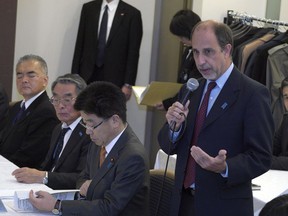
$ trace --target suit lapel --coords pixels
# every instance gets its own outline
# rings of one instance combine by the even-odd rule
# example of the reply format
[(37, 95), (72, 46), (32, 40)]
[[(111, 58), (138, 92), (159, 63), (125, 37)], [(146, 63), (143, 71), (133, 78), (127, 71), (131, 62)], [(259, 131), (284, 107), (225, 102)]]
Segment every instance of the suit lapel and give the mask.
[(93, 30), (94, 38), (97, 38), (98, 41), (98, 29), (100, 28), (99, 25), (100, 16), (101, 6), (101, 1), (95, 1), (94, 8), (91, 10), (96, 12), (92, 13), (91, 12), (92, 20), (94, 20), (93, 24), (94, 22), (95, 24), (95, 28)]
[(21, 101), (18, 102), (14, 104), (13, 108), (11, 110), (12, 115), (11, 113), (9, 124), (10, 129), (6, 132), (3, 140), (6, 140), (10, 133), (14, 132), (15, 128), (17, 128), (17, 126), (27, 119), (31, 113), (32, 112), (36, 109), (38, 105), (42, 103), (45, 99), (49, 100), (49, 99), (47, 94), (45, 90), (41, 95), (34, 100), (29, 107), (25, 110), (22, 118), (13, 125), (13, 121), (15, 117), (21, 108), (20, 106), (21, 102)]
[[(107, 156), (102, 165), (99, 169), (92, 182), (93, 182), (94, 187), (98, 184), (101, 179), (114, 167), (117, 162), (118, 158), (119, 158), (120, 152), (124, 147), (128, 139), (128, 134), (127, 130), (131, 130), (129, 126), (128, 126), (118, 140), (112, 149)], [(99, 157), (100, 149), (100, 147), (99, 147), (97, 152), (97, 156)], [(99, 167), (99, 158), (97, 161), (97, 167)]]
[(56, 164), (55, 169), (56, 171), (57, 167), (61, 166), (61, 165), (69, 155), (72, 150), (73, 150), (75, 146), (80, 144), (81, 140), (85, 135), (85, 132), (83, 126), (81, 126), (78, 122), (78, 124), (74, 130), (73, 131), (62, 153), (60, 157), (58, 162)]
[(116, 10), (114, 18), (112, 24), (111, 28), (107, 42), (107, 45), (105, 46), (109, 46), (114, 35), (118, 32), (118, 28), (119, 28), (123, 20), (126, 15), (126, 12), (124, 4), (120, 1)]
[[(111, 151), (107, 156), (104, 161), (101, 167), (99, 168), (98, 173), (94, 178), (93, 181), (95, 184), (96, 186), (100, 180), (113, 168), (117, 161), (119, 156), (119, 153), (115, 145)], [(99, 158), (100, 150), (101, 149), (99, 146), (97, 154)], [(97, 167), (99, 167), (99, 160), (97, 160)]]
[[(194, 131), (194, 122), (195, 122), (199, 107), (202, 96), (204, 89), (206, 81), (206, 80), (202, 78), (198, 80), (199, 82), (199, 86), (197, 90), (193, 92), (192, 96), (191, 96), (189, 108), (189, 113), (188, 117), (187, 122), (192, 122), (192, 124), (187, 125), (187, 127), (186, 131)], [(198, 107), (195, 107), (193, 110), (192, 107), (194, 107), (194, 104), (198, 104)], [(190, 133), (191, 137), (192, 137), (193, 133)]]
[(238, 94), (240, 90), (240, 82), (241, 78), (240, 74), (241, 73), (236, 71), (235, 66), (230, 76), (224, 85), (223, 88), (218, 96), (209, 113), (207, 117), (203, 126), (203, 129), (209, 125), (226, 112), (235, 102), (237, 100)]
[(24, 120), (29, 116), (32, 111), (36, 109), (39, 104), (40, 104), (45, 100), (49, 100), (48, 96), (46, 92), (45, 90), (40, 96), (35, 99), (25, 111), (24, 113), (24, 117), (20, 120), (19, 121), (20, 124), (22, 121), (26, 121)]
[(62, 123), (61, 123), (57, 125), (52, 134), (51, 140), (50, 142), (50, 146), (47, 154), (45, 158), (45, 159), (41, 165), (41, 168), (44, 170), (51, 170), (52, 155), (53, 155), (55, 147), (57, 143), (58, 137), (60, 136), (61, 128)]

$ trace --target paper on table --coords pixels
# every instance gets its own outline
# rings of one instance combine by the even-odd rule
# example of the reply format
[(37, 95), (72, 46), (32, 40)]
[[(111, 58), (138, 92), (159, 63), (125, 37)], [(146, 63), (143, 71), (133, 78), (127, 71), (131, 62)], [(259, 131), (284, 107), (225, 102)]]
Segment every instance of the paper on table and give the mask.
[(0, 213), (4, 212), (8, 212), (7, 211), (1, 199), (0, 200)]
[(12, 199), (15, 191), (24, 190), (28, 191), (32, 189), (35, 191), (42, 190), (49, 190), (50, 188), (43, 184), (33, 183), (35, 184), (27, 184), (18, 182), (12, 174), (13, 171), (18, 168), (18, 167), (0, 155), (0, 171), (1, 169), (0, 176), (1, 181), (0, 186), (0, 192), (1, 190), (0, 197), (2, 199)]
[(157, 103), (161, 102), (166, 99), (175, 96), (178, 92), (183, 84), (176, 83), (170, 82), (162, 82), (152, 81), (147, 87), (141, 86), (133, 86), (132, 88), (138, 104), (142, 105), (153, 106)]
[[(15, 211), (20, 212), (36, 212), (39, 211), (35, 208), (33, 206), (30, 202), (29, 199), (29, 191), (15, 191), (14, 200), (14, 205), (13, 207)], [(57, 199), (64, 200), (74, 200), (75, 193), (79, 191), (80, 190), (55, 190), (51, 191), (47, 191), (52, 195)]]

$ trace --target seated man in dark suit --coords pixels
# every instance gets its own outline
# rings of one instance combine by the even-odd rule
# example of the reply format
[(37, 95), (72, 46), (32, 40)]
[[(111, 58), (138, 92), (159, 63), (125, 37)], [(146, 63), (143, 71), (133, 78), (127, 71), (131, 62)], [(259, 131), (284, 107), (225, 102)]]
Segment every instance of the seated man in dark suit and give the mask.
[(1, 133), (4, 128), (6, 124), (7, 114), (8, 116), (8, 110), (9, 102), (8, 97), (5, 90), (1, 84), (0, 82), (0, 135), (1, 137)]
[(259, 216), (287, 216), (288, 214), (288, 194), (282, 194), (277, 197), (273, 198), (273, 199), (266, 203), (262, 210), (260, 211)]
[(16, 66), (16, 83), (19, 94), (23, 96), (23, 100), (15, 103), (10, 109), (7, 125), (0, 139), (0, 154), (18, 166), (21, 167), (28, 166), (26, 167), (39, 168), (47, 153), (53, 129), (59, 122), (56, 115), (53, 105), (50, 103), (49, 98), (45, 90), (48, 83), (48, 71), (46, 62), (39, 56), (33, 55), (26, 55), (20, 58)]
[[(52, 91), (53, 95), (51, 101), (55, 108), (58, 119), (63, 122), (56, 126), (53, 132), (49, 150), (43, 163), (40, 170), (24, 167), (16, 170), (11, 174), (14, 175), (18, 182), (29, 183), (43, 183), (53, 189), (75, 189), (77, 180), (80, 172), (84, 169), (86, 162), (86, 158), (89, 144), (91, 141), (89, 137), (85, 133), (85, 128), (79, 123), (81, 120), (80, 112), (75, 110), (73, 106), (78, 95), (86, 86), (85, 81), (77, 74), (68, 74), (59, 77), (52, 83)], [(57, 152), (59, 146), (62, 150), (59, 150), (61, 154), (57, 157)], [(61, 132), (66, 131), (63, 138), (61, 141)], [(66, 128), (69, 128), (67, 132)], [(61, 148), (61, 144), (64, 146)]]
[(287, 137), (288, 131), (288, 77), (287, 77), (282, 81), (280, 89), (280, 93), (282, 97), (285, 109), (286, 112), (284, 113), (283, 118), (281, 124), (279, 128), (276, 132), (274, 136), (273, 143), (273, 153), (271, 169), (282, 170), (284, 170), (288, 171), (288, 135)]
[(149, 211), (149, 171), (148, 158), (143, 145), (141, 143), (126, 121), (126, 99), (120, 88), (108, 82), (99, 81), (89, 85), (86, 89), (79, 94), (74, 105), (75, 109), (80, 110), (83, 120), (83, 124), (86, 128), (86, 133), (89, 134), (92, 141), (88, 151), (86, 168), (81, 174), (79, 185), (81, 185), (80, 190), (83, 200), (57, 200), (47, 192), (41, 191), (36, 192), (37, 197), (34, 196), (34, 192), (30, 190), (30, 202), (37, 208), (44, 211), (52, 211), (64, 215), (72, 215), (85, 216), (104, 215), (143, 216), (147, 216)]

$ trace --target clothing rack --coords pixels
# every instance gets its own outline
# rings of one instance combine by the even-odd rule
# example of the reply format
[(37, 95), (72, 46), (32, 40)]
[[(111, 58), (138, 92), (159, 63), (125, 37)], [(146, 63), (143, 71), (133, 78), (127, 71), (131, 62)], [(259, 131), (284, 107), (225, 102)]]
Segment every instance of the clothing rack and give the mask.
[(266, 24), (272, 24), (272, 25), (277, 27), (280, 26), (288, 26), (288, 23), (283, 21), (269, 19), (256, 17), (257, 16), (247, 14), (247, 13), (234, 12), (233, 10), (228, 10), (227, 13), (227, 17), (226, 24), (231, 24), (233, 20), (237, 19), (242, 20), (242, 21), (247, 23), (251, 23), (254, 21), (262, 22)]

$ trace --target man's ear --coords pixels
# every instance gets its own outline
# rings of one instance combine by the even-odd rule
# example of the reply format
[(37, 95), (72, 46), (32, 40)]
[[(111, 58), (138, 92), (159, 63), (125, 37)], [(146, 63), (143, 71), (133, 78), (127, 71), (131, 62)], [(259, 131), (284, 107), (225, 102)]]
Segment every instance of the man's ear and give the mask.
[(119, 127), (119, 126), (121, 122), (121, 120), (119, 116), (115, 114), (115, 115), (112, 116), (111, 119), (113, 127)]
[(226, 44), (224, 48), (224, 50), (225, 56), (230, 57), (232, 50), (232, 45), (230, 44)]

